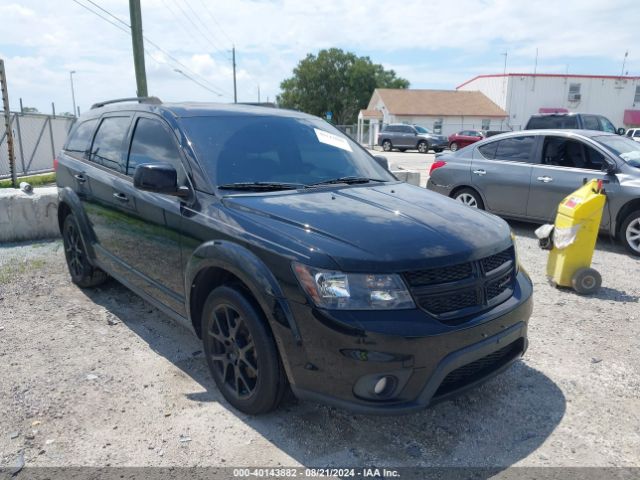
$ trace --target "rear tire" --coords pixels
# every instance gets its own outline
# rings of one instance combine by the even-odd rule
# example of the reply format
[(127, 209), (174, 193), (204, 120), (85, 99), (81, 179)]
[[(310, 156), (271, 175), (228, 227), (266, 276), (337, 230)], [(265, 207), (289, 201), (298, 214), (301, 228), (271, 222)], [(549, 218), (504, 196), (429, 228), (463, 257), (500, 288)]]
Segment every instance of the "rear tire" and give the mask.
[(83, 238), (77, 221), (74, 215), (71, 213), (64, 218), (62, 233), (65, 252), (65, 256), (72, 282), (82, 288), (95, 287), (105, 282), (108, 277), (105, 272), (93, 266), (89, 263)]
[(622, 224), (620, 232), (620, 240), (628, 251), (633, 255), (640, 256), (640, 211), (635, 211), (627, 216)]
[(482, 199), (478, 193), (474, 190), (470, 188), (464, 188), (457, 191), (452, 197), (456, 200), (472, 208), (476, 208), (484, 211), (484, 204)]
[(202, 321), (202, 335), (205, 354), (210, 371), (221, 393), (232, 406), (245, 413), (255, 415), (268, 412), (278, 407), (287, 389), (287, 382), (272, 333), (262, 312), (247, 294), (234, 288), (222, 286), (215, 289), (208, 296), (203, 308)]
[(572, 286), (576, 292), (582, 295), (590, 295), (597, 292), (600, 288), (602, 283), (601, 275), (595, 269), (589, 268), (581, 268), (575, 272), (572, 278)]
[(417, 148), (419, 152), (424, 154), (428, 153), (429, 147), (428, 142), (424, 141), (420, 141), (417, 145)]
[(457, 143), (456, 142), (452, 142), (450, 145), (450, 150), (453, 152), (457, 151), (458, 149), (459, 148)]
[(382, 143), (382, 147), (385, 152), (389, 152), (391, 151), (393, 147), (391, 142), (388, 140), (384, 140)]

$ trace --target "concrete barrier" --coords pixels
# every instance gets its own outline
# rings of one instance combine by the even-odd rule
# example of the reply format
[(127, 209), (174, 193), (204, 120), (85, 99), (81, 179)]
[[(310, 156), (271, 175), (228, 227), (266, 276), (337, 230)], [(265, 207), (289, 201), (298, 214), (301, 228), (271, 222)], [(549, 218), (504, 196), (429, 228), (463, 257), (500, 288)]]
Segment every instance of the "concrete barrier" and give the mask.
[(60, 237), (57, 219), (58, 200), (57, 193), (57, 187), (34, 188), (33, 193), (26, 193), (17, 189), (0, 189), (0, 242), (9, 242)]
[(400, 180), (413, 185), (420, 186), (420, 172), (416, 171), (406, 170), (392, 170), (391, 172)]

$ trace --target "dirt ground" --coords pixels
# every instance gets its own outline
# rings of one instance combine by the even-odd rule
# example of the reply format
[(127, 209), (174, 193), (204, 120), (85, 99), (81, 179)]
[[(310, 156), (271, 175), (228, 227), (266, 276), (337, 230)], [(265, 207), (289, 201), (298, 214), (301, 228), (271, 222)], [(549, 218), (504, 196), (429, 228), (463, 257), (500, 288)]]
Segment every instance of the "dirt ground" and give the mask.
[(96, 290), (81, 290), (70, 283), (60, 241), (0, 246), (0, 466), (12, 466), (24, 460), (26, 466), (350, 466), (366, 465), (387, 466), (640, 466), (640, 262), (602, 238), (593, 265), (602, 273), (604, 286), (598, 295), (588, 298), (548, 286), (544, 273), (547, 252), (538, 249), (531, 225), (515, 224), (520, 257), (535, 282), (535, 308), (530, 324), (530, 347), (525, 357), (504, 374), (462, 396), (416, 414), (396, 417), (361, 416), (310, 402), (289, 401), (277, 412), (253, 418), (233, 410), (222, 398), (208, 374), (199, 340), (113, 280)]

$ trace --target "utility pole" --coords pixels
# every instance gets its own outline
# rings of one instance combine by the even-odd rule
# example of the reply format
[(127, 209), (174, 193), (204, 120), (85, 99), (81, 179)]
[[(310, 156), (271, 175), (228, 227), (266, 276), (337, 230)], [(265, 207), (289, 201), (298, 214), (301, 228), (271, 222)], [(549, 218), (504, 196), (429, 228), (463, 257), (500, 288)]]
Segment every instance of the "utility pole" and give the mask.
[(233, 46), (232, 49), (232, 57), (233, 75), (233, 79), (234, 99), (234, 103), (237, 103), (237, 98), (236, 77), (236, 71), (235, 50), (235, 46)]
[(0, 58), (0, 89), (2, 97), (6, 133), (8, 150), (8, 157), (12, 184), (13, 188), (17, 188), (17, 181), (15, 165), (15, 161), (13, 139), (13, 133), (11, 127), (11, 119), (6, 78), (4, 66), (4, 61)]
[(75, 116), (76, 109), (76, 105), (74, 87), (73, 78), (73, 74), (77, 71), (73, 70), (69, 72), (70, 76), (70, 81), (72, 98), (73, 108), (72, 112), (73, 112)]
[(144, 48), (142, 32), (142, 20), (140, 0), (129, 0), (131, 32), (136, 80), (138, 97), (148, 97), (144, 53)]
[(626, 51), (623, 60), (621, 73), (621, 77), (624, 76), (624, 71), (626, 63), (626, 62), (628, 55), (628, 51)]

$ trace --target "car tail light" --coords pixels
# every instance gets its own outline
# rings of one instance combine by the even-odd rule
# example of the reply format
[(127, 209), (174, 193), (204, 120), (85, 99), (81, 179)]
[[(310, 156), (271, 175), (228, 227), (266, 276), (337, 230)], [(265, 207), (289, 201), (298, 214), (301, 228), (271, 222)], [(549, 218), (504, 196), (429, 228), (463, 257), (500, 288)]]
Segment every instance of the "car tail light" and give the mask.
[(429, 175), (431, 175), (433, 171), (446, 165), (446, 162), (441, 160), (437, 160), (439, 161), (435, 161), (431, 166), (429, 171)]
[(58, 163), (59, 163), (57, 155), (53, 160), (53, 170), (56, 171), (57, 171), (58, 167)]

